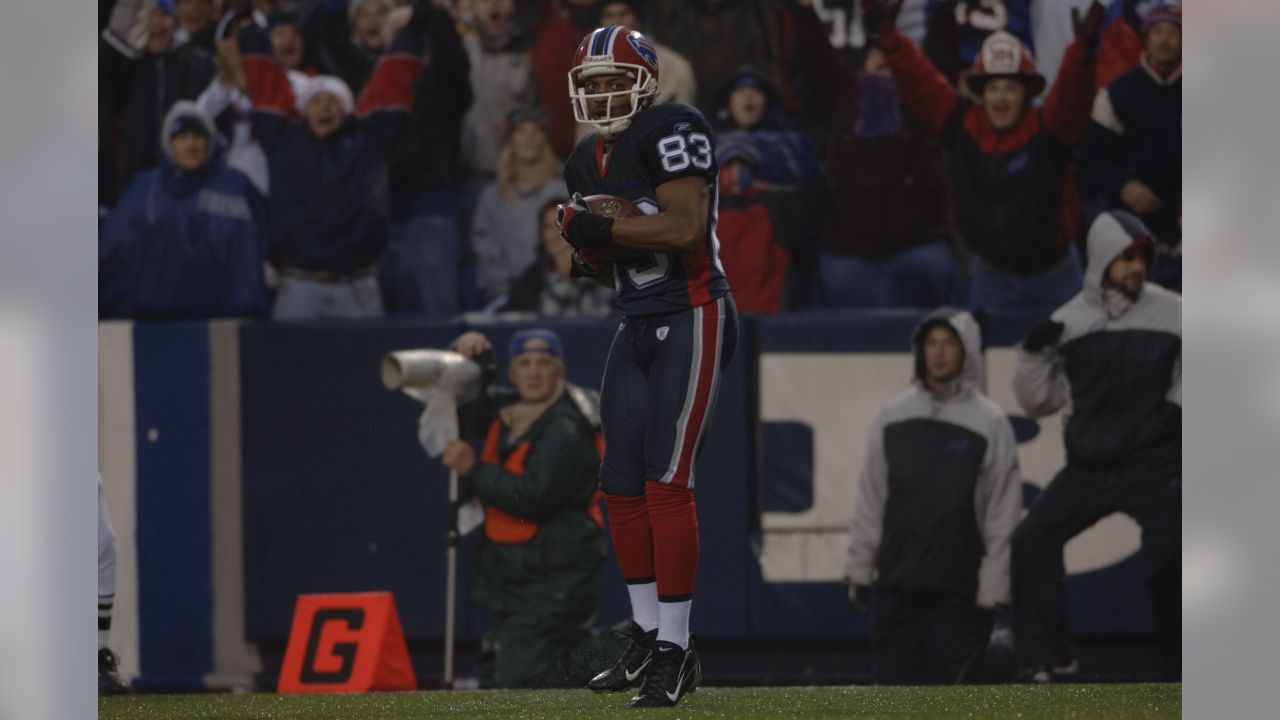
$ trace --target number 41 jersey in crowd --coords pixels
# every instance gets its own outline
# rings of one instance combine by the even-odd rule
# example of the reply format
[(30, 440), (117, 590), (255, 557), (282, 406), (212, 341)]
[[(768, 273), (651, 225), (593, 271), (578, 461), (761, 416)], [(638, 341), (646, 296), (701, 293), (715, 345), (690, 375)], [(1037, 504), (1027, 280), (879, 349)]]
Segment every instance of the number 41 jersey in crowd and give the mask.
[(672, 313), (704, 305), (726, 295), (729, 289), (719, 257), (719, 244), (715, 234), (718, 193), (718, 173), (711, 130), (700, 111), (676, 102), (655, 106), (637, 114), (606, 155), (604, 141), (595, 133), (588, 135), (577, 146), (565, 165), (564, 176), (569, 192), (587, 196), (604, 194), (627, 198), (648, 214), (659, 212), (655, 188), (667, 182), (688, 176), (704, 177), (710, 187), (706, 236), (696, 251), (685, 253), (649, 253), (614, 264), (614, 277), (619, 304), (624, 315), (633, 316)]

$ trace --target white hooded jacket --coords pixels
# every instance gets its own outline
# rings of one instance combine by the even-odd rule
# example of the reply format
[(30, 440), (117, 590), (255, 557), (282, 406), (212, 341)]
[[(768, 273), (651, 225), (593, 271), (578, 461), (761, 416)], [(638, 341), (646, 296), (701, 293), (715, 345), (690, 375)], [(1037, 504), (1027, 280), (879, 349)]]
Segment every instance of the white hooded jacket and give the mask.
[(918, 359), (923, 331), (943, 322), (958, 334), (965, 350), (961, 375), (939, 391), (932, 390), (918, 377), (913, 387), (882, 410), (873, 428), (859, 483), (844, 575), (855, 583), (910, 590), (931, 590), (971, 596), (979, 606), (989, 608), (1010, 602), (1010, 539), (1023, 509), (1014, 433), (1005, 413), (981, 392), (982, 366), (980, 333), (977, 323), (967, 312), (944, 308), (928, 315), (916, 330), (913, 345)]
[(1110, 212), (1101, 214), (1089, 229), (1088, 242), (1089, 261), (1082, 291), (1050, 316), (1065, 327), (1056, 344), (1036, 353), (1020, 349), (1012, 387), (1021, 406), (1034, 419), (1062, 410), (1066, 411), (1065, 440), (1069, 464), (1088, 469), (1142, 463), (1158, 452), (1172, 469), (1175, 452), (1180, 463), (1181, 427), (1181, 296), (1147, 282), (1135, 302), (1103, 282), (1109, 266), (1138, 238), (1151, 236), (1137, 219), (1127, 213)]

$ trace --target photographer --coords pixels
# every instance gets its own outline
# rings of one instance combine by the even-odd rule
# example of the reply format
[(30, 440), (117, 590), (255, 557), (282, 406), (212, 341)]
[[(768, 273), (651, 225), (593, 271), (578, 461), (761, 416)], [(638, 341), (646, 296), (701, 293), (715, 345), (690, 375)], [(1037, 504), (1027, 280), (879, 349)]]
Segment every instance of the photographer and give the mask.
[[(566, 384), (561, 339), (550, 330), (534, 329), (516, 332), (509, 346), (508, 374), (515, 389), (489, 387), (480, 399), (459, 408), (462, 434), (486, 436), (480, 455), (465, 440), (450, 440), (441, 460), (485, 507), (484, 531), (473, 534), (470, 551), (474, 570), (471, 601), (492, 611), (493, 625), (483, 636), (476, 670), (482, 687), (581, 686), (605, 659), (597, 633), (591, 629), (599, 603), (600, 572), (604, 562), (603, 519), (597, 502), (599, 458), (595, 429), (595, 394)], [(488, 381), (495, 375), (490, 341), (482, 333), (468, 332), (456, 339), (455, 350), (485, 367)]]

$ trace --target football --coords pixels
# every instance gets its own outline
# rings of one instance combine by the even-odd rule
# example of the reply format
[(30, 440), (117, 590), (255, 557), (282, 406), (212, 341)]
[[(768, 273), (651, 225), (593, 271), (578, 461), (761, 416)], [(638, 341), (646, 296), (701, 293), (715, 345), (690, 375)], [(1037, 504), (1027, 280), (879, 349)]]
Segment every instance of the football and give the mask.
[(600, 194), (584, 197), (583, 200), (592, 213), (611, 218), (628, 217), (643, 215), (643, 211), (634, 203), (627, 198), (609, 195)]
[[(626, 198), (602, 194), (584, 197), (583, 201), (592, 213), (611, 218), (631, 217), (645, 214), (635, 203)], [(642, 253), (634, 249), (620, 247), (611, 244), (604, 246), (592, 248), (583, 255), (588, 255), (596, 262), (613, 262), (631, 257)]]

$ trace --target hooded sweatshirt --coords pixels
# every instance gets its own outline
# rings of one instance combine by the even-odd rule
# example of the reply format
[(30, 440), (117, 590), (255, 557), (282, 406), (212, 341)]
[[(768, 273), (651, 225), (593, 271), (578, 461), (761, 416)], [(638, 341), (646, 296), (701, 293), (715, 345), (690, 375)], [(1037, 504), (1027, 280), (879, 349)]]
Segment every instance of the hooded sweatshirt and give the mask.
[(1150, 234), (1130, 213), (1107, 212), (1095, 219), (1088, 236), (1088, 264), (1081, 293), (1053, 313), (1051, 318), (1065, 326), (1057, 344), (1034, 354), (1020, 349), (1012, 386), (1019, 402), (1031, 417), (1042, 417), (1063, 409), (1067, 415), (1064, 433), (1068, 465), (1086, 470), (1123, 470), (1142, 468), (1138, 473), (1122, 472), (1106, 481), (1127, 483), (1164, 482), (1181, 474), (1181, 296), (1146, 282), (1136, 302), (1102, 284), (1108, 267), (1138, 238)]
[[(1010, 601), (1009, 542), (1023, 507), (1014, 433), (1003, 411), (981, 392), (982, 364), (979, 327), (969, 313), (945, 307), (925, 317), (912, 336), (917, 372), (914, 387), (882, 409), (873, 427), (859, 484), (844, 575), (865, 586), (876, 580), (879, 587), (942, 592), (973, 598), (977, 605), (990, 608)], [(938, 391), (927, 387), (922, 376), (922, 341), (927, 331), (940, 324), (953, 329), (965, 348), (961, 374)]]
[[(226, 166), (210, 119), (191, 101), (178, 101), (166, 115), (159, 138), (166, 155), (160, 166), (137, 174), (101, 230), (99, 241), (99, 271), (100, 315), (105, 318), (190, 319), (260, 315), (269, 301), (261, 267), (266, 252), (262, 229), (265, 214), (262, 199), (244, 174)], [(210, 139), (204, 164), (196, 170), (183, 170), (173, 163), (169, 143), (172, 127), (183, 117), (200, 122)]]

